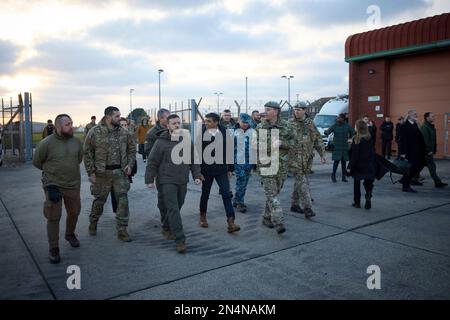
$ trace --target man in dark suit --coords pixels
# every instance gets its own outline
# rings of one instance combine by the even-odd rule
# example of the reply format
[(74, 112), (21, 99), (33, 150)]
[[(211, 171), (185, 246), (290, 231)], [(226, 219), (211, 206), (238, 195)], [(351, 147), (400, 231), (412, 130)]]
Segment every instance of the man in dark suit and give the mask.
[(241, 229), (235, 222), (235, 214), (231, 199), (229, 177), (231, 177), (234, 170), (234, 151), (227, 155), (227, 141), (232, 138), (231, 133), (226, 131), (224, 127), (219, 125), (220, 117), (215, 113), (208, 113), (205, 117), (205, 125), (202, 129), (202, 150), (198, 151), (202, 155), (201, 172), (204, 177), (200, 202), (200, 226), (204, 228), (208, 228), (208, 224), (206, 216), (209, 197), (212, 185), (215, 180), (219, 186), (220, 192), (226, 213), (229, 233), (233, 233)]
[(401, 138), (399, 142), (399, 153), (402, 158), (408, 160), (411, 166), (409, 173), (404, 175), (402, 179), (403, 188), (401, 189), (405, 192), (418, 192), (411, 188), (411, 181), (423, 168), (425, 164), (425, 142), (422, 134), (417, 124), (417, 114), (416, 110), (412, 109), (407, 112), (408, 113), (406, 120), (400, 128), (400, 134)]

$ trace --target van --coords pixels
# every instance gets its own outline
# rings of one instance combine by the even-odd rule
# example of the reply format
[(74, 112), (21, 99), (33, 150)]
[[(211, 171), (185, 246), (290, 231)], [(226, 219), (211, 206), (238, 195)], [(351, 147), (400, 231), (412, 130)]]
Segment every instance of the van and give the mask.
[(326, 149), (328, 150), (333, 138), (333, 134), (326, 136), (324, 133), (324, 131), (331, 127), (335, 122), (339, 114), (344, 113), (348, 113), (349, 102), (348, 99), (348, 95), (341, 95), (329, 100), (323, 105), (319, 113), (315, 116), (313, 120), (321, 135)]

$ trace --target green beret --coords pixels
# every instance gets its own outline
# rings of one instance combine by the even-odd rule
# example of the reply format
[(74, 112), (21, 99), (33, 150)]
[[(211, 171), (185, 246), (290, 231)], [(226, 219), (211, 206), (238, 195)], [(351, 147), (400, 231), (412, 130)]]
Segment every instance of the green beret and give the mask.
[(299, 108), (306, 109), (307, 107), (306, 103), (302, 101), (298, 102), (298, 103), (294, 105), (294, 108)]
[(277, 109), (281, 109), (280, 104), (278, 102), (272, 101), (267, 102), (264, 106), (265, 107), (267, 107)]

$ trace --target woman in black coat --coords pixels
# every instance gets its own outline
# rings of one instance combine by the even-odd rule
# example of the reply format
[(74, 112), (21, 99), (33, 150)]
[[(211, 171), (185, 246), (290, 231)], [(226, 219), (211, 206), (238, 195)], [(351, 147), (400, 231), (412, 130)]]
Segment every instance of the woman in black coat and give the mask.
[(368, 129), (368, 125), (362, 120), (358, 120), (355, 125), (356, 133), (352, 143), (349, 167), (349, 174), (354, 178), (354, 203), (351, 205), (357, 208), (361, 207), (360, 203), (361, 195), (360, 186), (361, 180), (364, 180), (365, 196), (366, 201), (365, 206), (366, 210), (371, 208), (371, 199), (376, 170), (376, 158), (375, 149), (371, 139), (372, 139)]

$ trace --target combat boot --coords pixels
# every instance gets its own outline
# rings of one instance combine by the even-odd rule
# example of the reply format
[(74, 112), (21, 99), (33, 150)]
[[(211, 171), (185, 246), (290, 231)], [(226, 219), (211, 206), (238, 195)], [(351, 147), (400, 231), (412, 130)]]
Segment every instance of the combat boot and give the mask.
[(242, 213), (245, 213), (247, 210), (246, 206), (244, 204), (238, 203), (236, 207), (237, 210)]
[(308, 218), (315, 216), (315, 214), (311, 208), (306, 208), (304, 209), (305, 215), (305, 217)]
[(304, 213), (304, 210), (298, 205), (292, 205), (290, 209), (292, 213), (293, 212), (294, 212), (302, 214)]
[(227, 219), (228, 227), (228, 233), (231, 233), (236, 232), (240, 230), (240, 226), (234, 223), (235, 218), (231, 217)]
[(176, 251), (179, 253), (185, 253), (186, 249), (186, 246), (184, 240), (183, 242), (177, 243), (176, 244)]
[(161, 233), (162, 233), (164, 237), (168, 240), (175, 240), (176, 238), (174, 234), (169, 230), (165, 229), (162, 229)]
[(269, 228), (273, 228), (275, 227), (273, 223), (270, 218), (263, 217), (262, 224), (267, 227)]
[(118, 231), (118, 235), (117, 235), (119, 240), (126, 242), (130, 242), (132, 241), (126, 229), (119, 229)]
[(92, 221), (94, 222), (90, 222), (89, 229), (89, 233), (91, 236), (95, 236), (97, 232), (97, 222), (95, 221), (96, 222)]
[(283, 224), (277, 224), (275, 227), (277, 233), (280, 234), (284, 233), (286, 230)]
[(199, 223), (202, 228), (208, 228), (208, 225), (206, 217), (206, 212), (200, 212), (200, 219)]
[(357, 208), (361, 208), (360, 201), (358, 200), (357, 202), (356, 199), (352, 205), (353, 207)]
[(56, 264), (60, 262), (59, 248), (51, 248), (49, 251), (49, 259), (51, 264)]
[(65, 240), (67, 240), (70, 244), (72, 247), (76, 248), (80, 246), (80, 242), (79, 241), (75, 235), (76, 234), (70, 234), (72, 235), (67, 235), (65, 236)]
[(365, 204), (365, 209), (369, 210), (370, 208), (371, 210), (371, 193), (367, 194), (365, 196), (366, 201)]

